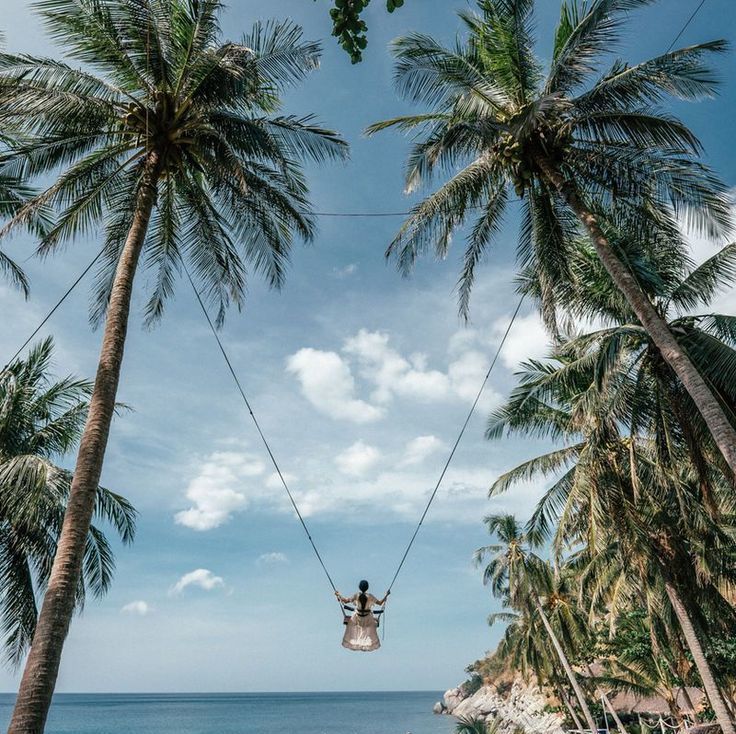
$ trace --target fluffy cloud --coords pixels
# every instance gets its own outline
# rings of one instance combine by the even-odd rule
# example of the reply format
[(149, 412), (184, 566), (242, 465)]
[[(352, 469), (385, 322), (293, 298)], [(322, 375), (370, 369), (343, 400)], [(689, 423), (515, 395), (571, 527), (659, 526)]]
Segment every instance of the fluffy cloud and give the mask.
[(179, 594), (188, 587), (193, 586), (200, 588), (206, 591), (210, 591), (220, 587), (224, 587), (224, 579), (215, 575), (208, 569), (197, 569), (183, 575), (171, 589), (171, 594)]
[(335, 463), (340, 471), (345, 474), (351, 476), (362, 476), (378, 462), (381, 456), (380, 451), (376, 448), (366, 444), (362, 441), (358, 441), (341, 453), (335, 457)]
[[(385, 522), (388, 516), (412, 522), (416, 521), (424, 508), (437, 479), (436, 472), (418, 471), (416, 467), (406, 469), (381, 472), (371, 479), (351, 479), (348, 486), (344, 481), (324, 482), (318, 489), (299, 492), (296, 497), (304, 517), (337, 517), (352, 522)], [(477, 523), (479, 518), (488, 512), (487, 490), (498, 473), (491, 468), (477, 469), (461, 466), (457, 466), (451, 469), (439, 491), (428, 518), (429, 522), (437, 520), (464, 523)]]
[[(488, 341), (481, 338), (477, 332), (465, 330), (456, 338), (452, 339), (448, 350), (450, 358), (446, 372), (428, 368), (426, 355), (414, 354), (407, 359), (389, 345), (389, 337), (386, 333), (361, 330), (357, 335), (346, 341), (344, 351), (358, 360), (361, 376), (376, 387), (371, 398), (381, 404), (389, 401), (395, 396), (414, 399), (426, 403), (460, 399), (470, 404), (476, 397), (488, 368), (492, 348)], [(480, 407), (486, 410), (499, 402), (500, 396), (487, 386)]]
[(220, 526), (229, 519), (232, 513), (243, 509), (247, 503), (247, 498), (241, 488), (263, 473), (265, 468), (261, 460), (248, 453), (233, 451), (220, 451), (212, 454), (199, 466), (196, 476), (191, 480), (186, 491), (186, 498), (192, 502), (191, 507), (175, 514), (175, 522), (198, 531), (210, 530)]
[(447, 375), (439, 371), (426, 369), (426, 357), (418, 354), (407, 359), (389, 345), (389, 336), (381, 332), (370, 332), (363, 329), (355, 336), (345, 341), (344, 352), (359, 361), (361, 376), (375, 386), (372, 399), (379, 403), (385, 403), (391, 400), (394, 394), (426, 401), (431, 401), (446, 397), (450, 388), (450, 381)]
[[(490, 348), (487, 342), (479, 343), (474, 332), (464, 343), (469, 347), (464, 350), (456, 348), (462, 341), (458, 339), (451, 344), (450, 359), (446, 371), (428, 367), (426, 355), (416, 353), (405, 357), (391, 345), (389, 334), (362, 329), (355, 335), (345, 341), (341, 354), (309, 348), (302, 349), (287, 359), (287, 371), (295, 375), (300, 382), (303, 395), (320, 411), (334, 418), (350, 420), (357, 423), (368, 423), (382, 418), (389, 403), (398, 397), (428, 403), (460, 399), (467, 403), (474, 400), (488, 366), (489, 355), (479, 347)], [(356, 373), (371, 390), (368, 400), (357, 397)], [(498, 402), (499, 396), (488, 389), (482, 409)], [(468, 348), (475, 342), (475, 349)]]
[(149, 604), (143, 600), (136, 600), (124, 605), (120, 611), (123, 613), (140, 616), (147, 616), (152, 610)]
[(412, 466), (420, 464), (431, 455), (444, 448), (445, 443), (435, 436), (431, 435), (417, 437), (409, 442), (406, 447), (403, 459), (401, 461), (401, 466)]
[(300, 382), (303, 395), (319, 410), (333, 418), (349, 420), (358, 423), (367, 423), (380, 419), (383, 414), (382, 409), (357, 398), (355, 381), (349, 367), (339, 354), (305, 347), (287, 359), (287, 371), (295, 375)]
[[(525, 316), (518, 316), (508, 336), (500, 356), (501, 361), (508, 369), (516, 370), (521, 363), (529, 359), (542, 359), (547, 356), (551, 347), (549, 337), (537, 312), (535, 311)], [(498, 344), (501, 340), (509, 324), (511, 317), (507, 316), (495, 321), (492, 328), (492, 334)]]
[(290, 563), (287, 555), (281, 552), (271, 552), (260, 555), (256, 560), (257, 565), (269, 566), (286, 564)]

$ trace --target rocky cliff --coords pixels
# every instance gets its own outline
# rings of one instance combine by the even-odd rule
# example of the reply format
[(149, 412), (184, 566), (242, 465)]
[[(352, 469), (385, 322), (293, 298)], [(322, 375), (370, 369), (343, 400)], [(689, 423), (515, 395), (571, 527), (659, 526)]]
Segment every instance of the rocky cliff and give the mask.
[(546, 700), (537, 687), (527, 685), (519, 680), (514, 683), (510, 691), (505, 695), (501, 695), (493, 685), (484, 685), (468, 696), (462, 686), (448, 690), (441, 701), (434, 706), (435, 713), (451, 715), (462, 720), (475, 720), (480, 719), (497, 724), (499, 734), (509, 734), (521, 730), (526, 734), (562, 734), (562, 716), (546, 711)]

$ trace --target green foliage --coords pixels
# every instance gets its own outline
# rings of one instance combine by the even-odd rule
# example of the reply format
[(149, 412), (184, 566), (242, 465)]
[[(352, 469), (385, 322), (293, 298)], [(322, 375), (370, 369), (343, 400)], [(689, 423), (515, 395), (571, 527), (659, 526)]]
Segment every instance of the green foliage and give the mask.
[[(91, 384), (70, 376), (54, 382), (50, 374), (53, 346), (50, 338), (32, 348), (26, 359), (13, 361), (0, 375), (0, 626), (6, 658), (11, 666), (17, 666), (30, 645), (37, 618), (37, 598), (43, 593), (51, 571), (73, 475), (55, 462), (73, 449), (80, 436), (86, 417)], [(89, 528), (81, 578), (76, 593), (77, 608), (81, 608), (88, 593), (99, 597), (109, 589), (114, 569), (114, 555), (109, 541), (99, 525)], [(135, 532), (136, 511), (126, 499), (100, 486), (97, 496), (95, 519), (110, 526), (125, 544), (132, 543)]]
[(561, 297), (558, 289), (572, 277), (571, 248), (581, 225), (550, 172), (603, 220), (625, 218), (641, 226), (653, 212), (672, 211), (707, 235), (727, 232), (730, 213), (725, 187), (699, 159), (700, 143), (685, 125), (660, 107), (666, 97), (696, 100), (714, 95), (718, 81), (705, 60), (726, 48), (719, 40), (675, 50), (633, 66), (619, 60), (608, 68), (608, 58), (621, 42), (623, 26), (633, 10), (649, 0), (598, 0), (588, 3), (565, 2), (555, 40), (555, 54), (549, 69), (535, 50), (534, 0), (477, 0), (476, 10), (459, 13), (465, 32), (452, 47), (415, 32), (394, 41), (395, 85), (402, 98), (423, 108), (420, 113), (393, 118), (368, 127), (369, 135), (393, 127), (413, 135), (413, 144), (406, 165), (406, 191), (440, 185), (417, 204), (387, 250), (403, 274), (410, 271), (418, 258), (433, 250), (438, 259), (447, 256), (454, 233), (466, 225), (468, 232), (458, 284), (460, 312), (467, 315), (476, 270), (501, 231), (505, 213), (514, 197), (523, 199), (517, 254), (523, 288), (539, 302), (547, 324), (554, 328)]
[[(337, 37), (341, 47), (348, 53), (353, 64), (359, 63), (362, 59), (362, 54), (367, 46), (367, 23), (360, 17), (369, 4), (371, 0), (334, 0), (334, 6), (330, 11), (330, 16), (333, 23), (332, 35)], [(405, 0), (386, 0), (386, 9), (390, 13), (403, 6)]]
[[(9, 218), (15, 216), (35, 193), (18, 176), (0, 171), (0, 218)], [(17, 287), (27, 296), (29, 291), (29, 284), (21, 267), (0, 250), (0, 271), (11, 283)], [(30, 230), (35, 236), (43, 236), (51, 224), (49, 212), (44, 208), (40, 208), (35, 217), (30, 218), (27, 223)], [(7, 136), (0, 134), (0, 170), (10, 141)], [(0, 35), (0, 44), (5, 38)]]
[(249, 269), (263, 276), (272, 288), (283, 284), (294, 238), (311, 239), (315, 229), (303, 167), (305, 161), (320, 163), (346, 156), (346, 146), (336, 134), (319, 126), (311, 115), (281, 114), (281, 97), (285, 88), (300, 82), (319, 66), (320, 45), (304, 39), (300, 28), (290, 23), (258, 23), (236, 43), (221, 39), (219, 0), (151, 0), (145, 3), (120, 0), (38, 0), (37, 6), (48, 32), (65, 50), (69, 62), (24, 54), (0, 53), (0, 127), (14, 139), (0, 164), (0, 175), (42, 181), (48, 187), (19, 209), (3, 233), (33, 220), (44, 207), (52, 206), (59, 216), (40, 241), (39, 253), (48, 254), (70, 240), (102, 231), (105, 237), (104, 254), (98, 275), (92, 317), (97, 322), (104, 316), (115, 269), (136, 211), (139, 191), (147, 175), (156, 177), (157, 199), (143, 251), (144, 266), (152, 273), (146, 320), (150, 325), (160, 318), (183, 266), (187, 262), (221, 323), (228, 305), (242, 306)]
[(460, 686), (464, 697), (472, 696), (475, 693), (482, 687), (483, 683), (482, 677), (477, 673), (473, 672), (470, 677)]
[[(729, 680), (728, 662), (718, 665), (709, 645), (733, 633), (736, 615), (725, 591), (736, 583), (736, 515), (731, 477), (702, 419), (645, 331), (633, 325), (630, 312), (585, 243), (579, 241), (569, 301), (577, 318), (604, 317), (610, 324), (590, 333), (562, 336), (548, 361), (526, 363), (510, 400), (490, 417), (488, 437), (511, 433), (548, 437), (565, 443), (565, 447), (530, 460), (500, 477), (491, 490), (494, 495), (537, 476), (555, 477), (526, 526), (527, 537), (539, 544), (551, 538), (556, 555), (578, 578), (581, 600), (591, 619), (605, 620), (612, 640), (598, 652), (614, 659), (609, 682), (623, 689), (666, 696), (695, 675), (663, 587), (667, 583), (675, 587), (706, 640), (705, 649), (722, 684)], [(716, 290), (707, 284), (728, 281), (734, 247), (729, 246), (698, 268), (677, 256), (679, 249), (669, 238), (638, 241), (635, 254), (624, 236), (611, 235), (661, 314), (671, 316), (670, 328), (687, 344), (692, 359), (714, 385), (731, 415), (736, 407), (736, 396), (729, 381), (736, 364), (736, 345), (727, 324), (731, 318), (714, 314), (679, 316), (673, 302), (683, 293), (699, 293), (698, 301), (707, 306)], [(643, 615), (630, 614), (639, 607)]]

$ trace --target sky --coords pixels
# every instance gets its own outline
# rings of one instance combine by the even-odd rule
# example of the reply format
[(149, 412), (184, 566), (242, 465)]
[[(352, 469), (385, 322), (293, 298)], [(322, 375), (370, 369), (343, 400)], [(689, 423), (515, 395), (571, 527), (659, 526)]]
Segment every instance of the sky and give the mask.
[[(499, 474), (547, 447), (528, 439), (483, 440), (486, 415), (511, 391), (520, 361), (546, 353), (546, 336), (536, 314), (526, 307), (517, 320), (484, 396), (390, 598), (382, 650), (367, 656), (341, 649), (342, 624), (332, 592), (280, 487), (187, 283), (180, 281), (162, 324), (149, 331), (141, 325), (148, 273), (139, 273), (119, 398), (132, 409), (115, 418), (102, 483), (127, 496), (141, 513), (133, 546), (116, 548), (117, 567), (113, 589), (74, 620), (62, 661), (58, 691), (246, 691), (447, 689), (463, 680), (465, 667), (496, 645), (502, 630), (486, 626), (486, 616), (497, 608), (472, 561), (473, 550), (489, 541), (481, 518), (502, 511), (526, 517), (545, 485), (536, 482), (489, 501), (486, 491)], [(380, 597), (390, 580), (515, 307), (514, 266), (517, 214), (514, 210), (480, 270), (467, 325), (458, 316), (455, 288), (458, 246), (444, 263), (425, 259), (406, 280), (382, 256), (402, 217), (342, 218), (321, 216), (315, 243), (295, 249), (285, 289), (277, 294), (252, 277), (243, 313), (231, 313), (220, 335), (335, 581), (345, 595), (364, 577)], [(222, 19), (225, 35), (236, 40), (256, 19), (291, 18), (303, 26), (307, 39), (325, 39), (322, 68), (284, 99), (288, 112), (314, 114), (350, 141), (350, 161), (308, 170), (316, 212), (404, 212), (412, 203), (402, 192), (402, 165), (409, 141), (391, 132), (368, 140), (361, 133), (369, 123), (407, 111), (392, 89), (388, 42), (413, 29), (452, 42), (458, 27), (454, 12), (468, 4), (457, 0), (411, 0), (389, 17), (378, 0), (368, 8), (369, 44), (363, 64), (352, 66), (330, 36), (327, 0), (232, 0)], [(30, 301), (0, 282), (0, 355), (11, 355), (98, 250), (99, 239), (89, 236), (43, 262), (32, 257), (24, 263), (33, 285)], [(703, 140), (707, 158), (731, 186), (736, 184), (732, 123), (736, 109), (734, 53), (717, 60), (725, 82), (719, 99), (690, 106), (672, 105)], [(94, 375), (101, 334), (88, 326), (90, 282), (85, 280), (39, 335), (54, 335), (56, 374)], [(621, 55), (634, 62), (666, 50), (696, 6), (696, 0), (664, 0), (634, 15)], [(4, 0), (0, 23), (10, 50), (57, 55), (26, 0)], [(681, 38), (682, 45), (733, 34), (733, 0), (709, 0)], [(547, 56), (559, 0), (537, 0), (540, 53)], [(30, 258), (33, 242), (21, 236), (5, 249), (18, 260)], [(0, 668), (0, 690), (14, 691), (19, 675)], [(736, 298), (725, 293), (718, 307), (733, 314)], [(712, 251), (707, 243), (693, 242), (700, 256)]]

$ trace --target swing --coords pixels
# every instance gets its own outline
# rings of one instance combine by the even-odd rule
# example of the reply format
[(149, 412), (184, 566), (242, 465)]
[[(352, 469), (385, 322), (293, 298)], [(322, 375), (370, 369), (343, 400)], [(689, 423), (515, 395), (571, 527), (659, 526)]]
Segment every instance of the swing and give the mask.
[[(357, 611), (357, 614), (362, 617), (371, 614), (374, 616), (376, 623), (376, 628), (380, 627), (381, 614), (384, 615), (385, 609), (376, 609), (369, 611)], [(347, 604), (342, 604), (343, 614), (343, 624), (347, 625), (352, 617), (352, 613), (356, 613), (356, 608)], [(351, 614), (346, 614), (343, 612), (348, 612)]]
[[(336, 586), (312, 537), (308, 527), (267, 440), (226, 351), (215, 326), (210, 317), (203, 300), (187, 268), (184, 266), (184, 271), (225, 362), (271, 461), (299, 521), (306, 535), (314, 553), (334, 593), (340, 597)], [(524, 301), (523, 295), (517, 305), (511, 320), (506, 329), (465, 420), (415, 529), (403, 554), (386, 593), (387, 598), (402, 569), (463, 437), (482, 395)], [(356, 608), (337, 599), (344, 626), (349, 625), (353, 617), (345, 612), (356, 613)], [(386, 609), (364, 611), (365, 615), (372, 615), (377, 628)], [(362, 616), (359, 609), (357, 615)]]

